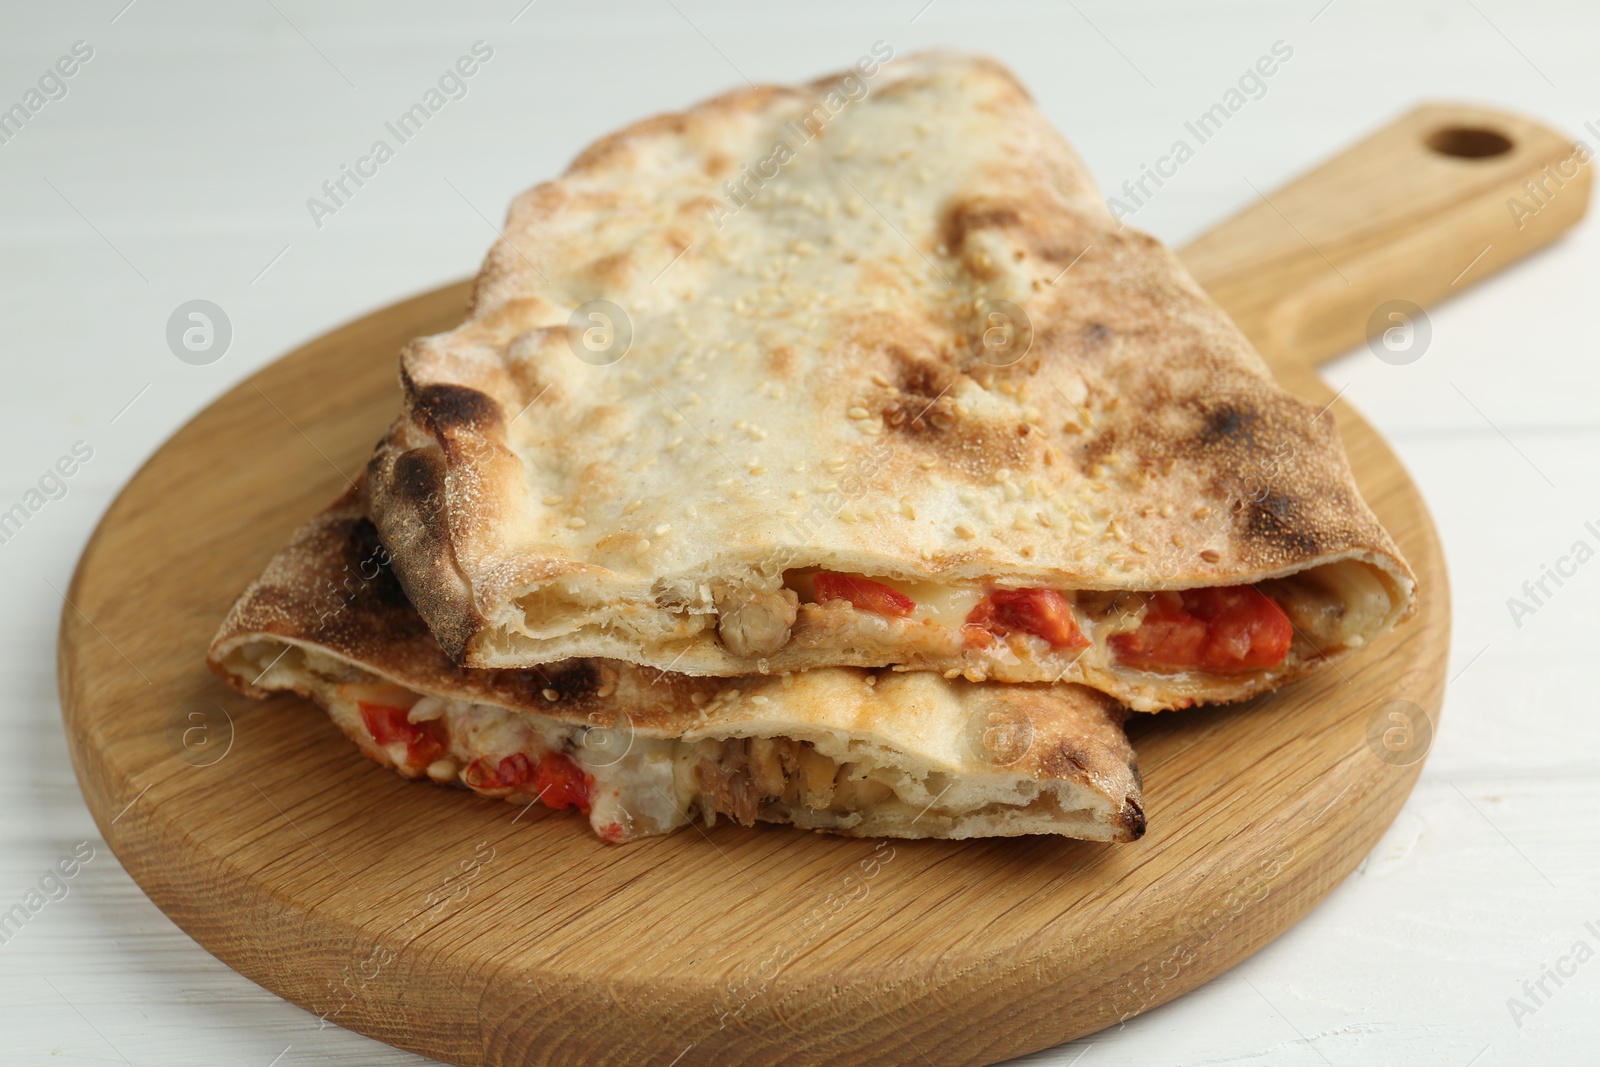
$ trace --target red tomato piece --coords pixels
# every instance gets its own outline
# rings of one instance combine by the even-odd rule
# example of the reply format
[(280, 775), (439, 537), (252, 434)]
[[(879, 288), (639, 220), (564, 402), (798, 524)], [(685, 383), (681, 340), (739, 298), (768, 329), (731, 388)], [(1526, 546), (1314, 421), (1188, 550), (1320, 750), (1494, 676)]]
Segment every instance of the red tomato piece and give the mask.
[(1274, 667), (1283, 662), (1292, 641), (1294, 627), (1285, 613), (1275, 602), (1251, 586), (1229, 586), (1156, 593), (1147, 606), (1144, 618), (1137, 630), (1112, 636), (1110, 645), (1119, 662), (1140, 669), (1159, 671), (1204, 670), (1226, 672)]
[(435, 720), (412, 724), (408, 719), (409, 709), (400, 707), (363, 702), (357, 702), (366, 728), (377, 743), (386, 746), (397, 742), (406, 744), (408, 766), (424, 768), (442, 756), (447, 748), (447, 737), (443, 725)]
[(365, 727), (379, 745), (386, 745), (405, 740), (409, 734), (408, 709), (359, 702), (359, 707)]
[(522, 785), (535, 776), (535, 766), (525, 754), (518, 752), (499, 760), (497, 772), (500, 783), (503, 787), (515, 788)]
[(552, 808), (576, 807), (584, 813), (590, 812), (594, 782), (592, 777), (583, 771), (566, 756), (558, 753), (549, 753), (539, 758), (535, 783), (536, 791), (544, 804)]
[(463, 773), (463, 780), (469, 788), (480, 791), (494, 790), (501, 788), (500, 776), (494, 762), (487, 758), (480, 757), (473, 760), (468, 764)]
[(1033, 634), (1045, 640), (1054, 648), (1083, 648), (1091, 644), (1079, 628), (1070, 602), (1058, 591), (1045, 587), (1013, 590), (994, 590), (969, 613), (966, 623), (1002, 637), (1019, 630)]
[(820, 603), (832, 600), (847, 600), (857, 609), (894, 617), (908, 617), (915, 609), (916, 601), (885, 584), (861, 577), (827, 572), (818, 572), (812, 576), (816, 599)]
[(525, 793), (531, 791), (547, 806), (556, 809), (575, 807), (586, 813), (590, 810), (594, 785), (592, 777), (583, 771), (568, 757), (559, 753), (547, 753), (534, 760), (519, 751), (497, 761), (487, 757), (479, 757), (468, 764), (463, 775), (465, 783), (472, 789), (483, 792), (517, 789)]
[(444, 755), (448, 747), (448, 742), (444, 726), (439, 721), (426, 721), (421, 723), (411, 724), (414, 733), (407, 741), (408, 762), (413, 766), (424, 769)]

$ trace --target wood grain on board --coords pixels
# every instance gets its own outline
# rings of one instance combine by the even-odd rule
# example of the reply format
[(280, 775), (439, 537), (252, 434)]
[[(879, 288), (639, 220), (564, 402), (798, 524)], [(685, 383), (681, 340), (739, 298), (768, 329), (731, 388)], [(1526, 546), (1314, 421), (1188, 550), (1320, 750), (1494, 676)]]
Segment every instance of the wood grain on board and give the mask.
[[(457, 1064), (986, 1063), (1069, 1040), (1155, 1006), (1223, 972), (1283, 932), (1329, 892), (1370, 851), (1410, 792), (1443, 696), (1450, 598), (1438, 542), (1422, 499), (1389, 449), (1345, 403), (1332, 403), (1362, 489), (1418, 572), (1422, 612), (1397, 633), (1321, 675), (1251, 703), (1137, 718), (1131, 727), (1144, 775), (1150, 833), (1126, 847), (1039, 839), (883, 843), (728, 824), (614, 848), (596, 842), (581, 819), (405, 781), (365, 761), (316, 708), (287, 695), (259, 703), (234, 694), (204, 668), (204, 649), (229, 603), (294, 529), (353, 479), (396, 409), (395, 354), (409, 338), (455, 325), (468, 292), (464, 282), (404, 301), (331, 332), (276, 362), (202, 411), (149, 461), (111, 507), (82, 556), (60, 627), (59, 680), (69, 743), (86, 800), (109, 844), (149, 897), (208, 950), (252, 979), (328, 1021)], [(1527, 121), (1478, 109), (1438, 107), (1416, 111), (1202, 237), (1182, 253), (1194, 273), (1240, 321), (1288, 387), (1320, 405), (1335, 399), (1314, 375), (1314, 362), (1361, 342), (1377, 307), (1395, 299), (1426, 306), (1549, 242), (1584, 212), (1587, 170), (1521, 221), (1505, 205), (1526, 181), (1571, 155), (1565, 140)], [(1386, 734), (1407, 705), (1423, 711), (1409, 739)]]

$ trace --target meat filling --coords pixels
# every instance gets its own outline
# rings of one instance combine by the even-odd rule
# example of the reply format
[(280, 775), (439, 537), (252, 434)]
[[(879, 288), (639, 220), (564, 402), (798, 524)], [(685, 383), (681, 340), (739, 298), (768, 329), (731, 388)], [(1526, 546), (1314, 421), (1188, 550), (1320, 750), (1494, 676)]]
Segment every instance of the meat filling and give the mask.
[(774, 803), (823, 811), (842, 805), (856, 808), (888, 799), (893, 790), (879, 782), (857, 778), (853, 764), (838, 764), (818, 753), (810, 742), (781, 738), (730, 738), (709, 744), (716, 746), (701, 755), (693, 770), (703, 806), (709, 811), (724, 815), (745, 826), (753, 825), (764, 804)]

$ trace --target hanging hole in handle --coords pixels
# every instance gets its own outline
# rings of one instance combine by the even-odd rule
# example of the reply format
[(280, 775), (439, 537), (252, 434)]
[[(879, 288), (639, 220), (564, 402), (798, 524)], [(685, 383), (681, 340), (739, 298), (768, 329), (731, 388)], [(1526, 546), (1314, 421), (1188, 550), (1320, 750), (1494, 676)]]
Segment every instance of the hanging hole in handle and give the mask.
[(1428, 136), (1425, 141), (1428, 148), (1438, 154), (1466, 159), (1482, 159), (1502, 155), (1512, 150), (1514, 144), (1510, 138), (1495, 130), (1483, 127), (1452, 126), (1439, 129)]

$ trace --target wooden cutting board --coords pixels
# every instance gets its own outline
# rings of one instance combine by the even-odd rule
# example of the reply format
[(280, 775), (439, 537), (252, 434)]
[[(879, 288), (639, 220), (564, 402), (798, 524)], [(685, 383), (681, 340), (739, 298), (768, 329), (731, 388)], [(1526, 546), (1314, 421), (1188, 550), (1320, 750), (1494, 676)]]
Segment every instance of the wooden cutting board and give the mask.
[(203, 411), (157, 453), (115, 501), (82, 556), (60, 626), (59, 681), (69, 743), (86, 800), (107, 842), (148, 895), (203, 946), (238, 971), (328, 1021), (455, 1064), (944, 1064), (989, 1062), (1070, 1040), (1146, 1010), (1218, 975), (1278, 936), (1325, 896), (1373, 847), (1409, 793), (1438, 722), (1448, 649), (1449, 595), (1439, 544), (1419, 493), (1381, 439), (1314, 376), (1313, 365), (1382, 329), (1385, 359), (1450, 358), (1427, 347), (1425, 316), (1388, 319), (1391, 300), (1426, 306), (1549, 242), (1584, 213), (1587, 169), (1517, 222), (1507, 204), (1524, 182), (1572, 154), (1565, 138), (1513, 117), (1459, 106), (1417, 110), (1193, 243), (1183, 258), (1242, 324), (1288, 386), (1337, 418), (1363, 491), (1417, 570), (1422, 612), (1399, 632), (1321, 676), (1247, 704), (1136, 718), (1132, 731), (1145, 777), (1149, 833), (1122, 847), (1039, 839), (887, 843), (727, 825), (614, 848), (596, 842), (580, 819), (405, 781), (366, 762), (315, 708), (289, 696), (256, 703), (227, 690), (201, 663), (212, 633), (231, 601), (300, 522), (342, 491), (396, 410), (395, 352), (411, 336), (452, 327), (464, 306), (465, 283), (415, 297), (342, 327), (277, 361)]

